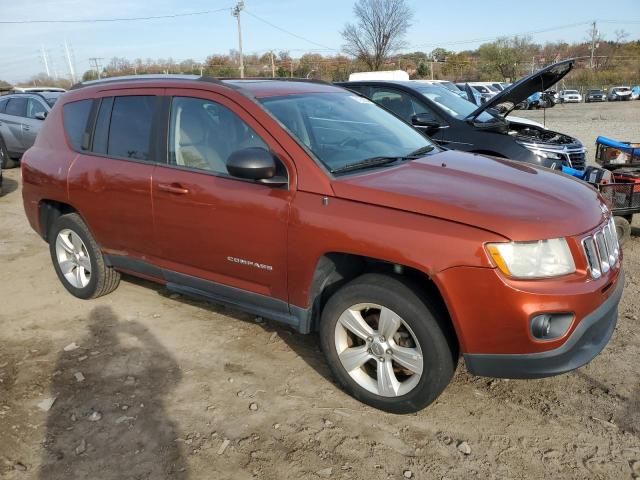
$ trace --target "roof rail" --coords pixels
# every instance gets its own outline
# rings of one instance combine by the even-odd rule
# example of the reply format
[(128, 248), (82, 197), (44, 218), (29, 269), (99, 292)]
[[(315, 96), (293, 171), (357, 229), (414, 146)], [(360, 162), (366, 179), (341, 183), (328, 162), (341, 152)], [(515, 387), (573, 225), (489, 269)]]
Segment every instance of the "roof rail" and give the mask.
[(320, 80), (302, 78), (288, 77), (247, 77), (243, 78), (237, 77), (221, 77), (202, 76), (186, 74), (144, 74), (140, 75), (131, 75), (112, 77), (77, 83), (69, 89), (74, 90), (85, 87), (128, 81), (186, 80), (199, 81), (221, 84), (229, 87), (238, 89), (238, 86), (223, 82), (229, 80), (235, 81), (239, 80), (282, 81), (288, 81), (303, 82), (327, 84), (331, 83)]

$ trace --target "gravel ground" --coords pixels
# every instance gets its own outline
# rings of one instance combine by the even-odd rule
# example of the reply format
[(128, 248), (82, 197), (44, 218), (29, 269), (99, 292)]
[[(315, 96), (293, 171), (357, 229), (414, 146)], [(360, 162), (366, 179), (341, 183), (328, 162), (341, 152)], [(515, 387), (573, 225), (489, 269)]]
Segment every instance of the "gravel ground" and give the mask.
[[(248, 315), (169, 294), (160, 287), (128, 277), (113, 294), (94, 301), (80, 301), (68, 295), (55, 276), (45, 244), (28, 226), (22, 211), (18, 170), (6, 171), (7, 194), (0, 199), (0, 449), (0, 479), (277, 479), (292, 478), (381, 479), (554, 478), (625, 479), (640, 478), (640, 373), (637, 368), (640, 351), (639, 315), (640, 241), (636, 236), (625, 247), (626, 288), (616, 331), (607, 349), (588, 366), (567, 375), (535, 381), (510, 381), (470, 377), (461, 362), (453, 382), (434, 405), (414, 415), (397, 416), (376, 411), (353, 400), (334, 386), (314, 336), (301, 336)], [(590, 146), (598, 132), (620, 138), (640, 134), (640, 103), (559, 106), (547, 112), (547, 125), (576, 136)], [(542, 112), (525, 112), (537, 120)]]

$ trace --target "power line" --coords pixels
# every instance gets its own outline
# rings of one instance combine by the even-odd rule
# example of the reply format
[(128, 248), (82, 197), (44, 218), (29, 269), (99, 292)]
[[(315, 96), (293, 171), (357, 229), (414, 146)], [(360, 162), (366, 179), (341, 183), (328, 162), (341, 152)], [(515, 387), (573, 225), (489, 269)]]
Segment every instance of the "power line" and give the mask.
[(511, 37), (515, 35), (522, 36), (526, 36), (574, 27), (586, 25), (590, 24), (592, 22), (580, 22), (578, 23), (570, 24), (553, 27), (537, 30), (525, 32), (521, 32), (516, 34), (505, 34), (497, 36), (464, 40), (448, 42), (441, 42), (434, 44), (416, 44), (410, 46), (412, 47), (436, 47), (444, 45), (458, 45), (493, 41), (505, 37)]
[(262, 22), (276, 29), (294, 37), (320, 47), (324, 49), (334, 51), (338, 51), (338, 50), (316, 42), (309, 39), (296, 34), (283, 28), (276, 25), (258, 16), (245, 9), (245, 13)]
[(232, 7), (227, 7), (214, 10), (210, 10), (177, 14), (137, 17), (108, 18), (80, 19), (47, 19), (25, 20), (0, 20), (0, 24), (34, 24), (51, 23), (58, 24), (87, 23), (119, 22), (138, 21), (174, 18), (206, 15), (225, 11), (229, 11)]

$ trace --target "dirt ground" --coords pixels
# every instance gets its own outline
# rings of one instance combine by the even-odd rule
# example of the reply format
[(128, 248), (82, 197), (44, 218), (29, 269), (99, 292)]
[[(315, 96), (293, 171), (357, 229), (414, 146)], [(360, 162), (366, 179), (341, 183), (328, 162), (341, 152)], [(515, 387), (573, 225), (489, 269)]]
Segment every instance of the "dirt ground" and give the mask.
[[(72, 298), (56, 279), (46, 245), (28, 226), (22, 210), (18, 169), (6, 172), (7, 194), (0, 199), (0, 471), (1, 479), (309, 479), (319, 478), (352, 479), (527, 479), (538, 478), (640, 479), (640, 339), (639, 326), (640, 238), (634, 237), (624, 248), (627, 285), (621, 305), (618, 327), (607, 349), (590, 364), (574, 373), (536, 381), (510, 381), (469, 377), (462, 362), (450, 386), (435, 404), (417, 414), (402, 416), (381, 413), (352, 399), (335, 387), (314, 336), (300, 336), (269, 322), (258, 323), (252, 316), (175, 296), (156, 286), (126, 276), (115, 293), (90, 302)], [(619, 138), (640, 137), (640, 102), (619, 104), (559, 106), (547, 112), (547, 126), (577, 136), (591, 148), (597, 132)], [(542, 112), (517, 112), (539, 120)], [(471, 453), (462, 453), (465, 441)]]

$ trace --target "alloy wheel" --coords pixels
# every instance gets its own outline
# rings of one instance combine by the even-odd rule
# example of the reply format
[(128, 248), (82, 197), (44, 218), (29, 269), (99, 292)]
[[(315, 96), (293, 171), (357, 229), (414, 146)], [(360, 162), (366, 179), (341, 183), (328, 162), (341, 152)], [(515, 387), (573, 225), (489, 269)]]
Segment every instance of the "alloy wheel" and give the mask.
[(423, 373), (423, 357), (422, 350), (416, 336), (406, 322), (391, 309), (372, 303), (355, 304), (343, 312), (336, 323), (335, 332), (335, 345), (338, 356), (343, 367), (360, 386), (375, 394), (386, 397), (396, 397), (408, 394), (418, 383)]
[(87, 248), (78, 234), (69, 229), (63, 229), (57, 234), (55, 247), (56, 253), (56, 257), (60, 270), (67, 281), (75, 288), (83, 288), (87, 286), (91, 278), (91, 263)]

